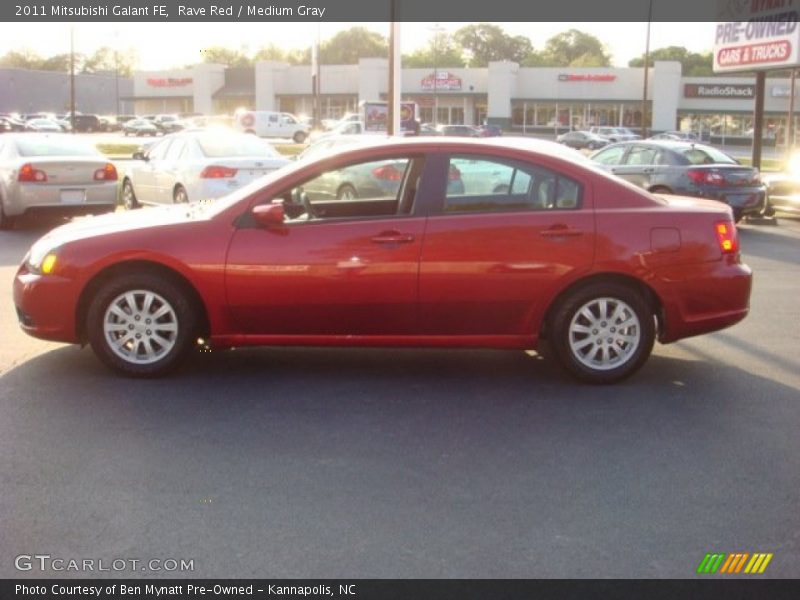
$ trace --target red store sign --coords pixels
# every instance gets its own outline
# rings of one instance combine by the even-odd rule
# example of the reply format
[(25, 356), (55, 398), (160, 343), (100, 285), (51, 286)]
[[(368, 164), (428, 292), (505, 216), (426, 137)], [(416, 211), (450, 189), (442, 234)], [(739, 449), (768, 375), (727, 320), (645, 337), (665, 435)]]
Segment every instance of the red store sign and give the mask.
[(438, 73), (427, 76), (421, 80), (421, 89), (424, 91), (433, 91), (434, 89), (438, 91), (460, 91), (462, 88), (462, 79), (446, 71), (439, 71)]
[(189, 76), (184, 78), (148, 78), (146, 81), (147, 85), (153, 87), (181, 87), (193, 84), (193, 79)]
[(558, 79), (561, 82), (612, 82), (616, 80), (617, 76), (613, 74), (559, 74)]

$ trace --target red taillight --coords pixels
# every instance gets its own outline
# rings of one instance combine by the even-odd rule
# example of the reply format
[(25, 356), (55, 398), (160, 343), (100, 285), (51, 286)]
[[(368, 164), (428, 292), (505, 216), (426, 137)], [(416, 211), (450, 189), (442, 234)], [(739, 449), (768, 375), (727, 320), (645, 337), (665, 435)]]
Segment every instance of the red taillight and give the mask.
[(97, 169), (94, 173), (94, 181), (116, 181), (118, 177), (117, 171), (115, 167), (112, 163), (107, 163), (103, 168)]
[(720, 173), (716, 171), (705, 169), (689, 169), (687, 172), (687, 176), (695, 183), (699, 185), (716, 185), (720, 186), (726, 183), (724, 176)]
[(47, 181), (47, 176), (45, 172), (35, 168), (29, 162), (21, 166), (18, 175), (18, 182), (25, 182), (42, 183)]
[(225, 178), (233, 177), (237, 174), (238, 169), (221, 166), (212, 166), (214, 165), (205, 167), (199, 176), (202, 178), (210, 178), (208, 179)]
[(450, 166), (448, 175), (448, 179), (449, 181), (453, 181), (460, 180), (461, 178), (461, 173), (459, 169), (454, 166)]
[(729, 221), (727, 222), (718, 222), (715, 226), (716, 233), (720, 249), (723, 254), (732, 254), (738, 252), (738, 240), (735, 225)]
[(376, 178), (391, 181), (400, 181), (402, 178), (402, 172), (392, 165), (383, 165), (385, 166), (378, 167), (372, 170), (372, 173)]

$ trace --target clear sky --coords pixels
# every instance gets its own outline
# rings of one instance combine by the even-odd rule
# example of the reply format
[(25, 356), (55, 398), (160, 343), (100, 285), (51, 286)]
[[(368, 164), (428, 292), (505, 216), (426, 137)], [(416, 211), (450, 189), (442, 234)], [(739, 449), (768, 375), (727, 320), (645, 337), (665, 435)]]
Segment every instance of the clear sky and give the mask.
[[(318, 27), (307, 23), (106, 23), (74, 23), (76, 52), (90, 54), (100, 46), (109, 46), (121, 49), (135, 48), (139, 57), (138, 69), (155, 70), (192, 64), (200, 60), (202, 48), (219, 45), (254, 50), (271, 42), (285, 48), (298, 48), (310, 46)], [(626, 66), (629, 60), (644, 53), (647, 23), (497, 23), (512, 35), (526, 35), (531, 39), (535, 48), (541, 50), (549, 37), (573, 27), (596, 36), (610, 49), (614, 66)], [(69, 52), (69, 23), (22, 23), (11, 26), (4, 24), (0, 44), (0, 54), (26, 47), (43, 56), (49, 56)], [(714, 23), (652, 23), (651, 28), (651, 49), (672, 45), (685, 47), (691, 51), (700, 52), (708, 51), (713, 47)], [(434, 23), (404, 23), (401, 27), (402, 52), (407, 53), (427, 44)], [(323, 40), (354, 24), (350, 23), (323, 23), (318, 26)], [(388, 36), (388, 23), (359, 23), (373, 30)], [(467, 23), (439, 23), (445, 30), (452, 32)]]

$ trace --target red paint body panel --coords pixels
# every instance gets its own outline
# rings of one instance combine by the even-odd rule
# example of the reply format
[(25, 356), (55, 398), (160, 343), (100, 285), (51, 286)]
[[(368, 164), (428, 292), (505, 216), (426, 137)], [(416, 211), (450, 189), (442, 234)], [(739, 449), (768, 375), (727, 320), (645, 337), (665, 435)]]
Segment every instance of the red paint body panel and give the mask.
[[(562, 150), (544, 151), (524, 140), (479, 141), (405, 140), (357, 149), (305, 165), (297, 164), (265, 180), (264, 188), (250, 187), (208, 216), (185, 208), (145, 210), (101, 217), (54, 230), (40, 243), (58, 248), (54, 275), (35, 275), (23, 264), (14, 282), (14, 302), (31, 322), (22, 328), (33, 336), (72, 343), (80, 341), (76, 318), (80, 296), (97, 275), (138, 262), (154, 263), (181, 275), (197, 292), (206, 310), (212, 341), (222, 346), (259, 344), (296, 345), (372, 345), (526, 348), (536, 343), (546, 313), (561, 292), (584, 278), (609, 274), (639, 281), (654, 293), (663, 314), (661, 341), (670, 341), (725, 327), (747, 315), (752, 273), (735, 255), (723, 255), (716, 240), (714, 223), (731, 220), (730, 209), (718, 203), (684, 198), (665, 202), (594, 169), (567, 159)], [(437, 198), (426, 196), (427, 210), (416, 215), (291, 223), (273, 230), (238, 223), (252, 207), (322, 171), (352, 162), (398, 156), (435, 155), (445, 153), (474, 153), (536, 163), (581, 182), (583, 203), (580, 209), (505, 213), (456, 214), (436, 213)], [(564, 228), (570, 235), (541, 235), (552, 228)], [(386, 243), (386, 236), (400, 235), (402, 241)]]

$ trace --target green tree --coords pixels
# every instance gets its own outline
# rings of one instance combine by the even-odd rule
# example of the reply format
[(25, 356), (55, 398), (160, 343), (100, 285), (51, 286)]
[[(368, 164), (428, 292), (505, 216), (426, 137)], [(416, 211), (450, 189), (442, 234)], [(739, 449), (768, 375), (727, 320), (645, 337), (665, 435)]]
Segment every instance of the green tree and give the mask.
[(17, 51), (13, 50), (0, 57), (0, 66), (10, 68), (35, 69), (39, 69), (43, 60), (39, 55), (28, 49), (24, 48)]
[(606, 67), (611, 65), (611, 55), (599, 39), (592, 35), (575, 29), (571, 29), (551, 37), (546, 43), (542, 54), (543, 66), (570, 66), (574, 67), (585, 66), (599, 66)]
[(429, 42), (427, 47), (421, 48), (410, 54), (403, 55), (402, 60), (403, 66), (407, 68), (434, 68), (432, 67), (453, 68), (464, 67), (465, 63), (462, 50), (455, 42), (452, 36), (445, 34), (438, 34), (435, 40), (432, 38)]
[[(688, 52), (686, 48), (675, 46), (670, 46), (650, 51), (649, 56), (648, 65), (652, 67), (655, 61), (676, 61), (681, 63), (682, 67), (682, 72), (684, 76), (706, 76), (713, 75), (713, 56), (711, 52), (705, 53)], [(634, 67), (644, 67), (644, 55), (629, 61), (629, 66)]]
[(490, 61), (507, 60), (517, 62), (524, 62), (533, 51), (530, 39), (524, 36), (509, 36), (500, 26), (484, 23), (468, 25), (457, 30), (454, 35), (455, 42), (462, 50), (462, 54), (468, 57), (469, 67), (486, 67)]
[[(122, 51), (105, 46), (96, 50), (91, 56), (87, 57), (83, 63), (81, 70), (85, 73), (111, 72), (115, 73), (118, 72), (120, 76), (131, 77), (138, 61), (136, 53), (133, 49)], [(69, 61), (69, 55), (65, 55)], [(66, 67), (69, 68), (68, 61)]]
[(322, 43), (320, 50), (320, 63), (325, 64), (356, 64), (362, 58), (384, 58), (388, 56), (388, 43), (386, 38), (380, 34), (359, 26), (338, 33), (332, 38)]

